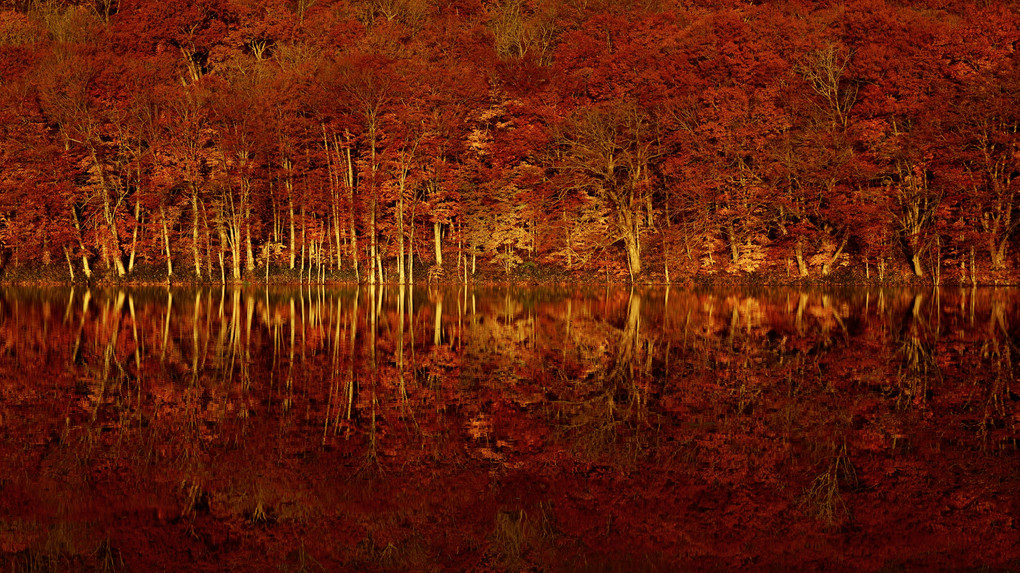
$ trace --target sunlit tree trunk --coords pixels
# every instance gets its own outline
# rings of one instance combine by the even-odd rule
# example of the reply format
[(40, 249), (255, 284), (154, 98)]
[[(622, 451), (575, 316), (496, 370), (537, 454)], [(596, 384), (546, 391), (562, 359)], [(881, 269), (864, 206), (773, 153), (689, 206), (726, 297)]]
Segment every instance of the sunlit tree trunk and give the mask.
[[(243, 229), (239, 228), (238, 232), (244, 231), (245, 261), (245, 269), (248, 274), (254, 273), (256, 262), (253, 249), (251, 227), (252, 208), (251, 201), (251, 180), (246, 171), (242, 176), (241, 183), (241, 204), (239, 214), (242, 220)], [(242, 168), (247, 170), (248, 158), (247, 153), (243, 155)]]
[(407, 190), (407, 182), (419, 141), (415, 140), (409, 147), (404, 149), (400, 155), (398, 169), (397, 210), (396, 208), (398, 253), (397, 257), (398, 279), (399, 284), (406, 284), (404, 215), (405, 194)]
[(377, 215), (378, 201), (378, 173), (377, 150), (377, 111), (373, 109), (367, 115), (370, 155), (370, 176), (371, 190), (370, 223), (370, 256), (373, 267), (373, 273), (378, 272), (370, 281), (374, 283), (383, 283), (382, 265), (378, 242)]
[(217, 257), (219, 264), (221, 279), (221, 283), (226, 284), (226, 255), (225, 251), (228, 241), (227, 234), (224, 228), (222, 221), (217, 220), (216, 224), (216, 228), (219, 239), (219, 248), (217, 252)]
[(633, 280), (641, 276), (642, 267), (639, 243), (637, 237), (631, 236), (625, 236), (624, 238), (628, 261), (629, 273)]
[(71, 258), (70, 254), (66, 246), (63, 250), (65, 255), (65, 258), (69, 268), (69, 272), (70, 280), (73, 283), (75, 279), (75, 275)]
[(221, 282), (225, 283), (227, 262), (226, 261), (228, 255), (233, 256), (234, 252), (231, 246), (230, 230), (228, 229), (229, 222), (225, 220), (225, 216), (222, 205), (220, 205), (214, 219), (218, 242), (217, 258), (219, 262), (221, 274)]
[(232, 278), (237, 281), (241, 280), (242, 254), (242, 240), (240, 232), (240, 226), (235, 219), (234, 224), (230, 232), (230, 238)]
[[(204, 201), (200, 201), (200, 206), (202, 214), (202, 221), (205, 234), (205, 251), (206, 273), (211, 281), (214, 274), (214, 261), (213, 252), (212, 229), (209, 220), (208, 208), (206, 206)], [(221, 276), (222, 274), (222, 261), (221, 263)]]
[(729, 244), (731, 253), (731, 260), (735, 265), (740, 259), (739, 240), (735, 231), (734, 225), (731, 221), (727, 226), (727, 240)]
[(281, 228), (282, 224), (279, 209), (279, 204), (276, 195), (273, 191), (274, 188), (272, 182), (270, 182), (269, 189), (269, 194), (271, 203), (272, 217), (272, 224), (271, 239), (272, 243), (280, 243), (282, 232)]
[(196, 185), (192, 182), (191, 187), (192, 192), (191, 197), (192, 215), (193, 213), (192, 226), (192, 246), (194, 261), (195, 274), (198, 279), (202, 278), (199, 230), (200, 219), (198, 199), (198, 190)]
[[(226, 246), (229, 250), (231, 259), (231, 276), (234, 281), (238, 281), (241, 277), (242, 253), (241, 210), (235, 202), (232, 190), (228, 188), (224, 192), (225, 197), (223, 203), (220, 207), (219, 223), (221, 239), (225, 236), (227, 242)], [(220, 244), (223, 250), (224, 245)]]
[(104, 167), (99, 160), (95, 148), (89, 143), (89, 151), (99, 179), (100, 186), (100, 196), (107, 233), (107, 238), (103, 240), (103, 257), (106, 262), (112, 265), (118, 276), (122, 277), (126, 275), (126, 270), (121, 255), (121, 248), (116, 218), (117, 208), (120, 201), (114, 202), (113, 194)]
[(166, 255), (167, 271), (168, 269), (167, 277), (170, 278), (173, 274), (172, 257), (169, 236), (167, 221), (165, 211), (162, 205), (160, 207), (160, 211), (162, 227), (162, 232)]
[(990, 258), (992, 270), (999, 270), (1005, 267), (1008, 244), (1010, 238), (1016, 225), (1012, 220), (1013, 200), (1011, 195), (1004, 199), (1000, 196), (997, 202), (1003, 204), (996, 204), (992, 206), (992, 212), (982, 212), (982, 229), (988, 234), (987, 247)]
[(306, 266), (306, 256), (307, 234), (307, 224), (306, 209), (303, 203), (301, 209), (301, 241), (300, 264), (299, 276), (305, 272)]
[(289, 267), (292, 271), (295, 267), (297, 254), (296, 239), (296, 234), (294, 216), (293, 191), (293, 182), (290, 176), (290, 169), (292, 165), (289, 159), (284, 159), (284, 167), (287, 172), (287, 176), (285, 180), (285, 185), (288, 197), (288, 205), (290, 240), (289, 257)]
[(354, 268), (356, 280), (360, 281), (360, 272), (358, 251), (357, 230), (355, 213), (354, 192), (357, 179), (355, 167), (349, 145), (344, 151), (344, 156), (346, 167), (347, 206), (348, 211), (349, 229), (351, 240), (351, 256)]
[(836, 264), (844, 251), (848, 237), (848, 233), (845, 233), (839, 245), (828, 260), (823, 263), (821, 274), (826, 277), (831, 271), (832, 265)]
[(809, 274), (804, 258), (803, 249), (803, 238), (798, 237), (795, 248), (795, 256), (798, 268), (799, 276), (802, 277), (807, 277)]
[(404, 211), (404, 204), (403, 195), (406, 176), (402, 175), (399, 183), (396, 218), (397, 218), (397, 238), (398, 246), (397, 261), (398, 283), (402, 285), (406, 284), (405, 263)]
[(83, 272), (87, 280), (91, 279), (93, 273), (89, 263), (87, 251), (84, 244), (82, 235), (80, 222), (75, 208), (72, 204), (71, 208), (72, 218), (80, 248), (83, 268)]
[(976, 261), (975, 248), (971, 246), (969, 255), (969, 275), (972, 286), (977, 286), (976, 275)]
[(911, 258), (911, 262), (912, 270), (915, 275), (919, 277), (924, 276), (924, 270), (923, 265), (920, 258), (920, 254), (915, 252)]
[(434, 240), (435, 264), (441, 268), (443, 264), (443, 259), (441, 237), (442, 232), (441, 223), (437, 221), (433, 223)]
[(370, 211), (370, 222), (369, 226), (370, 230), (369, 249), (369, 266), (370, 272), (369, 279), (369, 283), (375, 284), (381, 282), (381, 278), (377, 279), (375, 274), (378, 266), (377, 255), (377, 239), (375, 230), (376, 228), (376, 203), (374, 197), (371, 202)]
[[(349, 166), (345, 166), (343, 177), (340, 172), (343, 159), (343, 153), (338, 136), (334, 135), (331, 137), (323, 123), (323, 142), (327, 163), (330, 188), (331, 206), (331, 212), (333, 219), (333, 223), (331, 240), (335, 240), (336, 258), (337, 269), (342, 268), (342, 228), (341, 205), (343, 200), (341, 194), (341, 187), (348, 182)], [(348, 214), (353, 219), (352, 206), (348, 202)], [(357, 265), (355, 256), (353, 264)]]
[(136, 195), (135, 202), (135, 210), (134, 214), (135, 218), (135, 223), (132, 235), (132, 240), (127, 271), (131, 273), (135, 264), (139, 230), (141, 226), (141, 212), (140, 201)]

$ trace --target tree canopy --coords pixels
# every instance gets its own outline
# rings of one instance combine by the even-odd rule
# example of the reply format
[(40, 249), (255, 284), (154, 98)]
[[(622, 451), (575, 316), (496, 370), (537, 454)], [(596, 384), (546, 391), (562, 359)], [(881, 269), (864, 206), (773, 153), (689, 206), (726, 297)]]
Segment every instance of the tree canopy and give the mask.
[(342, 275), (364, 281), (414, 281), (416, 264), (456, 278), (475, 272), (479, 263), (503, 273), (529, 264), (636, 281), (753, 274), (797, 278), (841, 272), (870, 277), (896, 273), (965, 282), (997, 277), (1017, 265), (1011, 254), (1020, 217), (1015, 204), (1020, 185), (1020, 13), (1016, 2), (893, 2), (889, 0), (738, 2), (520, 0), (437, 2), (430, 0), (206, 0), (183, 2), (22, 0), (0, 8), (0, 262), (6, 270), (44, 267), (78, 280), (100, 276), (131, 277), (145, 266), (175, 278), (232, 281), (259, 277), (273, 267), (313, 281)]

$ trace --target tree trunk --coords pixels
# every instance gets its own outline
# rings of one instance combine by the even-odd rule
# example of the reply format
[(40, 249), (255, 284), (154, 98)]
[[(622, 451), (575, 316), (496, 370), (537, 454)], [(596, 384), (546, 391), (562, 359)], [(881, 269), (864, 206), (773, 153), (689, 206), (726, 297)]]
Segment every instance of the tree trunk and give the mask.
[(96, 151), (90, 144), (90, 153), (99, 177), (103, 211), (104, 218), (108, 228), (110, 244), (113, 252), (112, 257), (105, 241), (103, 241), (103, 258), (109, 265), (112, 259), (112, 265), (120, 277), (125, 276), (126, 272), (121, 256), (121, 249), (116, 221), (117, 204), (113, 202), (110, 188), (107, 182), (104, 168), (98, 159)]
[[(241, 193), (239, 215), (241, 220), (237, 227), (238, 232), (236, 238), (238, 242), (242, 241), (241, 232), (243, 231), (244, 235), (243, 239), (244, 243), (245, 267), (246, 274), (249, 275), (254, 272), (256, 265), (255, 257), (253, 251), (251, 232), (251, 181), (247, 175), (243, 175), (241, 179)], [(247, 165), (249, 159), (249, 155), (246, 151), (243, 156), (243, 165)]]
[(71, 259), (70, 254), (65, 246), (64, 252), (67, 263), (69, 267), (70, 281), (73, 283), (75, 279), (75, 274), (73, 268), (73, 264)]
[(830, 273), (832, 265), (836, 264), (844, 249), (847, 241), (847, 236), (845, 235), (836, 251), (833, 254), (828, 261), (823, 264), (822, 271), (822, 275), (826, 276)]
[(168, 279), (173, 275), (172, 258), (166, 218), (164, 208), (160, 205), (160, 211), (162, 226), (163, 236), (166, 254), (166, 258), (168, 273), (167, 275)]
[(201, 257), (199, 247), (200, 240), (199, 237), (199, 225), (200, 219), (198, 205), (197, 187), (192, 183), (192, 206), (193, 214), (192, 237), (192, 246), (194, 259), (195, 273), (197, 279), (202, 279), (201, 262)]
[(372, 259), (373, 273), (378, 270), (378, 281), (374, 277), (371, 282), (383, 283), (382, 263), (378, 245), (377, 215), (378, 197), (378, 184), (377, 173), (378, 169), (377, 156), (377, 109), (372, 109), (367, 116), (367, 129), (369, 136), (371, 181), (370, 231), (371, 235), (370, 242), (371, 247), (370, 252)]
[(989, 238), (989, 248), (992, 270), (1000, 270), (1005, 267), (1005, 261), (1008, 243), (1005, 238), (1001, 242), (997, 242), (994, 238)]
[(271, 201), (272, 219), (272, 242), (277, 243), (281, 242), (280, 236), (281, 234), (280, 226), (281, 226), (278, 203), (275, 195), (273, 192), (273, 187), (272, 182), (270, 182), (269, 189), (269, 193)]
[(413, 203), (412, 205), (411, 220), (410, 222), (408, 248), (407, 258), (408, 284), (414, 285), (414, 248), (415, 226), (415, 208)]
[(300, 264), (299, 277), (305, 272), (306, 264), (307, 224), (307, 222), (305, 206), (302, 203), (301, 212), (301, 245)]
[[(370, 268), (371, 270), (369, 282), (373, 284), (381, 283), (381, 265), (378, 261), (377, 252), (378, 247), (377, 242), (376, 217), (376, 204), (375, 197), (373, 196), (370, 209), (370, 233), (369, 248)], [(378, 275), (375, 274), (378, 269)]]
[(735, 264), (738, 262), (740, 256), (739, 247), (737, 243), (737, 239), (735, 235), (735, 231), (732, 222), (728, 226), (728, 240), (730, 245), (732, 262)]
[(642, 270), (642, 266), (641, 262), (639, 245), (636, 236), (629, 234), (624, 237), (625, 248), (627, 256), (628, 268), (632, 281), (639, 280)]
[(231, 253), (232, 277), (235, 281), (239, 281), (241, 277), (242, 253), (242, 245), (241, 226), (236, 213), (231, 217), (231, 225), (229, 229), (229, 242)]
[(924, 272), (921, 260), (919, 254), (914, 253), (911, 258), (912, 268), (915, 276), (919, 277), (924, 276)]
[(358, 254), (356, 221), (354, 203), (355, 171), (350, 149), (345, 149), (347, 189), (348, 190), (347, 199), (350, 225), (349, 229), (351, 238), (351, 255), (353, 262), (356, 280), (360, 283), (359, 253)]
[(264, 257), (265, 271), (265, 284), (269, 285), (268, 284), (269, 278), (270, 254), (270, 246), (267, 242), (262, 248)]
[(135, 216), (135, 220), (136, 220), (132, 235), (132, 241), (129, 258), (127, 273), (132, 272), (135, 263), (137, 246), (139, 229), (141, 225), (140, 214), (140, 202), (136, 195)]
[(83, 272), (87, 280), (91, 279), (92, 275), (92, 271), (88, 259), (87, 251), (83, 242), (80, 223), (77, 214), (73, 205), (71, 207), (72, 217), (75, 229), (77, 232), (79, 246), (82, 252), (82, 256)]
[(406, 284), (405, 263), (404, 212), (404, 203), (403, 198), (406, 176), (402, 174), (399, 183), (396, 215), (397, 219), (397, 234), (398, 250), (397, 259), (398, 283), (402, 285)]
[(438, 222), (434, 222), (434, 234), (435, 256), (435, 264), (441, 268), (443, 265), (443, 260), (441, 242), (441, 223)]
[(976, 275), (975, 249), (971, 245), (970, 252), (970, 263), (969, 268), (970, 278), (972, 285), (977, 286)]
[(246, 216), (244, 224), (245, 230), (246, 263), (247, 274), (253, 273), (256, 267), (256, 262), (253, 250), (252, 238), (251, 233), (250, 216)]
[(573, 253), (571, 237), (571, 224), (567, 217), (566, 213), (564, 212), (566, 248), (566, 258), (567, 270), (571, 270), (572, 266), (572, 255)]
[(339, 213), (339, 207), (334, 212), (333, 232), (335, 236), (335, 240), (337, 271), (341, 270), (342, 264), (342, 231)]
[[(206, 273), (211, 281), (214, 275), (214, 263), (212, 239), (212, 230), (209, 221), (208, 210), (203, 201), (200, 205), (202, 214), (202, 220), (205, 233), (205, 243)], [(221, 263), (221, 279), (223, 275)]]
[(290, 235), (290, 250), (289, 267), (292, 271), (295, 268), (297, 251), (294, 215), (293, 198), (289, 196), (289, 213)]
[(226, 253), (230, 248), (230, 240), (228, 235), (228, 231), (225, 224), (222, 220), (222, 218), (217, 218), (216, 225), (217, 234), (219, 239), (219, 249), (217, 254), (221, 273), (221, 283), (225, 284), (226, 269)]
[(798, 239), (795, 250), (795, 255), (797, 263), (799, 275), (801, 277), (808, 277), (809, 272), (803, 257), (803, 243), (801, 239)]

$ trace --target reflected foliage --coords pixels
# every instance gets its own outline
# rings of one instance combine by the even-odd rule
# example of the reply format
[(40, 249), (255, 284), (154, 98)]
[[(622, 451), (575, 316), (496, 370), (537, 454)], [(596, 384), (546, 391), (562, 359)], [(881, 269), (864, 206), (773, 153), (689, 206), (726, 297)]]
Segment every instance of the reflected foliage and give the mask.
[(1020, 425), (1016, 384), (1017, 293), (1010, 290), (757, 290), (434, 288), (213, 289), (7, 289), (0, 293), (0, 559), (13, 571), (84, 569), (145, 570), (187, 564), (208, 569), (250, 568), (290, 570), (616, 570), (628, 562), (652, 570), (728, 566), (831, 568), (853, 562), (872, 569), (923, 566), (1017, 568), (1020, 550), (1016, 535), (1017, 441)]

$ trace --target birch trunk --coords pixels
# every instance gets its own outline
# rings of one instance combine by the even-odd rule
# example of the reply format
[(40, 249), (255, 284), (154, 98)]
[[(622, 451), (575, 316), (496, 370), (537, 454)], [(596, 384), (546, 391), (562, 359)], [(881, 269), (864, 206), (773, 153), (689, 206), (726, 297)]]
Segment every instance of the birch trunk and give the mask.
[(435, 258), (436, 266), (443, 267), (443, 259), (441, 239), (441, 235), (442, 231), (440, 222), (434, 222), (434, 236)]
[(162, 226), (163, 236), (166, 254), (166, 259), (168, 272), (167, 276), (168, 280), (173, 274), (172, 258), (167, 223), (164, 208), (160, 205), (160, 211)]

